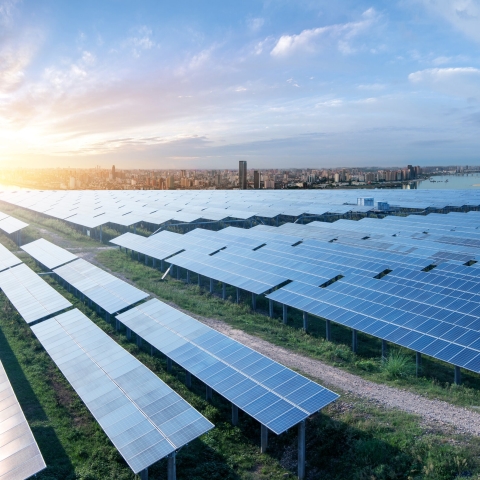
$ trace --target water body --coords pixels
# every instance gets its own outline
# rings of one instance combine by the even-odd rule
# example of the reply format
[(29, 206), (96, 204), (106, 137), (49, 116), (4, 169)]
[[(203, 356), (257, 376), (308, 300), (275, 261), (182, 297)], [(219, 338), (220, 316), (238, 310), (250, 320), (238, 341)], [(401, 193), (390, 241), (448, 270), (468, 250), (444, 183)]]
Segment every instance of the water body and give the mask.
[(434, 176), (430, 178), (435, 181), (425, 180), (417, 182), (417, 188), (420, 189), (480, 189), (480, 173), (473, 173), (475, 174), (461, 175), (450, 175)]

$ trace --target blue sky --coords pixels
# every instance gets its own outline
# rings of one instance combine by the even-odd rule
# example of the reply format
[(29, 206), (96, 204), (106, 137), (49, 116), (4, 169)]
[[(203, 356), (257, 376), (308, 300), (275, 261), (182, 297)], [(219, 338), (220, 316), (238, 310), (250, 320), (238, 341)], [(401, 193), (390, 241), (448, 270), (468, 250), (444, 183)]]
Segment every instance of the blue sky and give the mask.
[(168, 2), (143, 0), (64, 1), (60, 0), (0, 0), (0, 160), (3, 166), (108, 166), (114, 163), (120, 168), (235, 168), (239, 159), (249, 161), (249, 167), (267, 168), (480, 163), (480, 0), (322, 1), (299, 0), (233, 1), (200, 0)]

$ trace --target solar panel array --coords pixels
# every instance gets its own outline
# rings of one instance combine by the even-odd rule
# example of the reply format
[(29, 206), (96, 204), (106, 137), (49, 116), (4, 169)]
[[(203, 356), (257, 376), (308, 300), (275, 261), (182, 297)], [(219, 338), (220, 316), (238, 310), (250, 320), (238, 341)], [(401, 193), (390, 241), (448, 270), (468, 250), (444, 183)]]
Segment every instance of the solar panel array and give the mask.
[(41, 278), (25, 264), (22, 264), (0, 272), (0, 288), (18, 311), (25, 321), (30, 324), (67, 308), (73, 305)]
[(221, 395), (274, 432), (280, 434), (321, 409), (336, 399), (338, 395), (253, 350), (205, 325), (189, 316), (158, 300), (153, 299), (122, 314), (118, 315), (117, 319), (138, 335)]
[(79, 311), (75, 309), (33, 326), (32, 330), (54, 362), (65, 376), (135, 474), (138, 473), (210, 430), (214, 426), (139, 361), (120, 346)]
[(46, 466), (41, 453), (14, 392), (1, 361), (0, 362), (0, 480), (23, 480), (32, 476), (43, 470)]
[(75, 261), (54, 269), (55, 274), (60, 278), (72, 286), (103, 309), (110, 314), (120, 311), (148, 297), (148, 294), (110, 274), (90, 263), (82, 259), (77, 259)]
[(12, 267), (21, 263), (22, 263), (21, 260), (12, 253), (5, 247), (1, 244), (0, 245), (0, 272), (4, 270)]
[(49, 269), (53, 269), (78, 258), (78, 256), (42, 238), (20, 247), (39, 262), (44, 265)]
[[(365, 190), (322, 190), (274, 190), (236, 191), (232, 190), (160, 191), (156, 190), (140, 191), (32, 191), (24, 190), (0, 192), (0, 200), (18, 206), (78, 225), (88, 228), (93, 228), (109, 223), (124, 226), (128, 226), (143, 222), (159, 225), (169, 222), (191, 222), (203, 219), (213, 221), (233, 219), (274, 218), (280, 215), (298, 218), (304, 215), (345, 214), (352, 212), (367, 212), (373, 207), (357, 206), (357, 198), (365, 196)], [(450, 206), (456, 207), (480, 205), (480, 192), (473, 190), (412, 190), (404, 191), (383, 189), (374, 191), (375, 202), (387, 202), (391, 205), (403, 208), (424, 209), (443, 209)]]

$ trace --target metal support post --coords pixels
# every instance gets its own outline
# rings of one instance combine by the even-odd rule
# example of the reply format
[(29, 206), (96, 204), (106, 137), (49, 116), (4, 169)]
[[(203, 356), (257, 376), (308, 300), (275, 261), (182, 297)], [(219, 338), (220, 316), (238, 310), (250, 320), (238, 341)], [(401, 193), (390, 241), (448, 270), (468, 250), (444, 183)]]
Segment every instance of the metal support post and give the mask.
[(148, 480), (148, 468), (147, 468), (143, 470), (138, 474), (139, 476), (140, 480)]
[(305, 419), (298, 424), (298, 479), (301, 480), (305, 479), (305, 471), (306, 449), (305, 434), (306, 426)]
[(172, 452), (167, 458), (168, 458), (167, 467), (168, 472), (167, 475), (167, 480), (176, 480), (176, 452)]
[(156, 259), (152, 257), (152, 267), (155, 268), (156, 268)]
[(387, 344), (386, 340), (382, 339), (381, 349), (381, 353), (382, 359), (386, 359), (387, 353)]
[(102, 242), (102, 225), (100, 225), (100, 242)]
[(209, 401), (212, 399), (212, 388), (207, 385), (206, 386), (206, 400)]
[(169, 358), (167, 358), (167, 372), (171, 372), (172, 368), (172, 360)]
[(286, 304), (283, 304), (283, 322), (286, 326), (287, 323), (288, 317), (288, 308)]
[(201, 275), (199, 274), (197, 275), (198, 279), (197, 279), (198, 281), (198, 287), (201, 287)]
[(141, 253), (137, 252), (137, 261), (140, 261), (140, 254)]
[(269, 317), (272, 318), (273, 318), (273, 300), (269, 299)]
[(117, 331), (121, 330), (120, 329), (120, 322), (117, 318), (115, 322), (116, 330)]
[(146, 265), (148, 266), (148, 257), (145, 253), (144, 257), (146, 258), (144, 258), (145, 264)]
[(307, 312), (303, 312), (303, 329), (306, 333), (308, 330), (308, 314)]
[(131, 331), (127, 326), (126, 331), (126, 335), (128, 340), (131, 340)]
[(353, 353), (356, 353), (357, 351), (357, 330), (353, 329), (352, 330), (352, 349)]
[(136, 338), (136, 343), (138, 348), (141, 348), (142, 344), (142, 339), (141, 337), (137, 335)]
[(154, 350), (155, 350), (153, 346), (154, 345), (150, 345), (150, 353), (153, 358), (154, 354)]
[(237, 304), (240, 303), (240, 290), (237, 286), (236, 288), (236, 302)]
[(222, 284), (222, 299), (225, 300), (226, 300), (226, 285), (224, 281)]
[(190, 270), (187, 270), (186, 275), (186, 281), (188, 285), (190, 282)]
[(256, 311), (256, 303), (257, 295), (254, 293), (252, 293), (252, 310)]
[(416, 376), (418, 377), (421, 370), (422, 359), (421, 354), (420, 352), (416, 352)]
[(160, 269), (163, 273), (164, 269), (164, 260), (162, 259), (160, 263)]
[(188, 388), (191, 388), (191, 373), (187, 371), (185, 373), (185, 383)]
[(331, 341), (331, 322), (330, 320), (326, 320), (326, 339), (327, 341)]
[(455, 385), (460, 385), (461, 383), (461, 373), (460, 368), (459, 366), (455, 366), (454, 369), (454, 381)]
[(210, 294), (213, 294), (214, 290), (214, 282), (213, 278), (210, 278), (209, 285), (209, 290)]
[(261, 453), (266, 453), (266, 452), (268, 445), (268, 429), (265, 425), (261, 424)]
[(238, 422), (238, 407), (232, 403), (232, 424), (233, 426), (237, 426)]
[(180, 280), (181, 274), (180, 268), (178, 265), (176, 268), (176, 274), (177, 280)]

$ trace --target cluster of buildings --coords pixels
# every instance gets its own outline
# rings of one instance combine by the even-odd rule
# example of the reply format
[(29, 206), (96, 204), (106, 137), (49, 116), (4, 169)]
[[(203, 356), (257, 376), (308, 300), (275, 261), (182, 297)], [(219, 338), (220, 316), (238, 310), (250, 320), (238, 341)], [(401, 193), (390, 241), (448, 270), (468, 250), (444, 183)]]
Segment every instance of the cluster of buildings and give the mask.
[(62, 168), (40, 169), (30, 169), (20, 168), (0, 171), (0, 183), (8, 184), (29, 188), (59, 190), (110, 189), (133, 190), (217, 189), (264, 189), (325, 188), (355, 188), (372, 186), (388, 188), (400, 188), (407, 182), (412, 182), (438, 174), (462, 174), (479, 171), (477, 167), (466, 166), (438, 167), (424, 167), (408, 165), (404, 168), (383, 169), (375, 168), (347, 168), (325, 169), (298, 168), (284, 169), (247, 169), (247, 161), (240, 161), (238, 169), (207, 170), (203, 169), (189, 170), (185, 169), (175, 170), (143, 169), (117, 170), (114, 165), (109, 169), (99, 167), (82, 169)]

